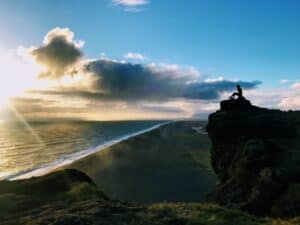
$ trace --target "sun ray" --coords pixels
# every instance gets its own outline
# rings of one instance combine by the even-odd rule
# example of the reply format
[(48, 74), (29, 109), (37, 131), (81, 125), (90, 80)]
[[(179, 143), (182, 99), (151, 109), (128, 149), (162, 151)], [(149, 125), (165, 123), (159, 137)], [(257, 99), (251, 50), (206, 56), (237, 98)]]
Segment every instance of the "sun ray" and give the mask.
[(16, 109), (13, 105), (8, 102), (7, 104), (9, 108), (14, 114), (16, 117), (25, 127), (31, 134), (36, 140), (40, 145), (45, 146), (45, 145), (43, 141), (37, 133), (30, 125), (26, 120)]

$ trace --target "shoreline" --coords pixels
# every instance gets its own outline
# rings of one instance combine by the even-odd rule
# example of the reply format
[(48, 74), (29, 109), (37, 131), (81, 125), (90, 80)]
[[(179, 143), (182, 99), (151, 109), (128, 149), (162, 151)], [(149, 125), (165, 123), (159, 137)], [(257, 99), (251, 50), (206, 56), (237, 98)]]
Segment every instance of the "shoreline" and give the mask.
[(61, 167), (67, 166), (77, 161), (93, 154), (97, 153), (106, 149), (129, 139), (146, 133), (159, 128), (163, 126), (177, 121), (173, 120), (169, 121), (155, 125), (143, 130), (130, 134), (124, 135), (119, 138), (114, 139), (109, 141), (107, 141), (93, 148), (80, 151), (70, 155), (66, 157), (63, 157), (52, 162), (33, 169), (17, 173), (13, 175), (8, 176), (0, 180), (14, 180), (27, 179), (33, 177), (42, 176), (54, 171), (60, 168)]
[(74, 169), (83, 172), (87, 175), (112, 199), (137, 202), (148, 204), (156, 202), (184, 202), (203, 201), (206, 195), (215, 185), (217, 179), (210, 165), (210, 141), (207, 134), (199, 134), (192, 127), (203, 127), (206, 121), (178, 121), (146, 133), (134, 137), (115, 145), (79, 160), (63, 168), (64, 169)]

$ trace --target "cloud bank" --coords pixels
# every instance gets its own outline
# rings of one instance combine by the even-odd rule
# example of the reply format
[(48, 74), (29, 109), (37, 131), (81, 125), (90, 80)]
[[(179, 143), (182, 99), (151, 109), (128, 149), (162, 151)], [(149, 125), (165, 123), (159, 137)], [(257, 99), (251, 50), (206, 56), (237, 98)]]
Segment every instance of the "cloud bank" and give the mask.
[(246, 90), (254, 90), (260, 85), (260, 81), (229, 80), (222, 77), (211, 77), (203, 76), (199, 70), (193, 67), (184, 67), (176, 64), (148, 63), (145, 56), (139, 53), (130, 52), (124, 56), (127, 59), (139, 61), (141, 63), (134, 63), (107, 58), (93, 59), (85, 56), (82, 49), (84, 42), (75, 40), (74, 34), (70, 29), (57, 27), (47, 33), (41, 46), (30, 49), (30, 53), (35, 62), (43, 67), (39, 74), (39, 81), (46, 81), (50, 84), (48, 88), (30, 90), (22, 99), (13, 99), (18, 110), (35, 118), (40, 116), (45, 117), (66, 117), (110, 120), (115, 119), (135, 119), (188, 118), (202, 111), (206, 115), (211, 111), (217, 108), (219, 99), (235, 89), (238, 83)]
[(166, 100), (180, 98), (198, 100), (210, 100), (219, 98), (222, 92), (234, 90), (237, 84), (241, 84), (244, 89), (251, 89), (256, 87), (261, 83), (258, 81), (253, 81), (249, 82), (245, 81), (234, 81), (224, 80), (212, 82), (201, 81), (199, 77), (190, 69), (175, 68), (171, 69), (167, 66), (157, 65), (146, 65), (126, 63), (104, 60), (99, 60), (88, 63), (84, 69), (95, 77), (93, 85), (94, 90), (102, 93), (101, 97), (103, 98), (116, 99), (128, 101), (147, 100)]
[(284, 93), (279, 105), (281, 108), (286, 109), (299, 109), (300, 111), (300, 82), (296, 82), (291, 85), (290, 90)]
[[(84, 98), (90, 98), (102, 100), (133, 101), (168, 101), (176, 99), (201, 100), (211, 100), (218, 99), (223, 92), (233, 91), (238, 83), (245, 89), (252, 89), (257, 87), (261, 83), (258, 81), (232, 81), (223, 79), (204, 79), (199, 71), (192, 67), (183, 68), (178, 65), (162, 64), (135, 64), (124, 61), (119, 61), (111, 59), (82, 59), (83, 54), (81, 50), (82, 44), (74, 39), (74, 33), (67, 28), (55, 28), (46, 35), (42, 46), (34, 49), (31, 53), (37, 62), (45, 66), (47, 69), (40, 74), (40, 78), (55, 80), (62, 80), (68, 77), (73, 77), (77, 82), (70, 83), (68, 86), (64, 85), (50, 91), (46, 91), (47, 94), (72, 95)], [(128, 53), (126, 58), (145, 59), (144, 55), (137, 53)]]

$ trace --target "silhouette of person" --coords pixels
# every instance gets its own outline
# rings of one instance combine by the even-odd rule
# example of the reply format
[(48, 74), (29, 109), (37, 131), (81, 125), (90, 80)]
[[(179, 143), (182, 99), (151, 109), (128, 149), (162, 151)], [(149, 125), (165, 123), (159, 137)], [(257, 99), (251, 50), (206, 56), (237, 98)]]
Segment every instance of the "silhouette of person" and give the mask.
[(237, 87), (237, 92), (235, 92), (229, 97), (232, 99), (236, 98), (235, 97), (236, 95), (238, 99), (242, 98), (243, 96), (243, 94), (242, 89), (240, 85), (235, 86)]

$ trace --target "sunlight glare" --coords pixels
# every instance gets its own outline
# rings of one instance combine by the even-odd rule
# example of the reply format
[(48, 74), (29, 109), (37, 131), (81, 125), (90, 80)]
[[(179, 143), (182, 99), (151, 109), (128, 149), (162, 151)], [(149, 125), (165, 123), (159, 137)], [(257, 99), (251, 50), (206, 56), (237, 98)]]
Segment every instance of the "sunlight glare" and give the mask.
[(40, 81), (37, 78), (37, 73), (41, 70), (40, 66), (35, 63), (29, 56), (25, 54), (25, 48), (20, 47), (15, 51), (5, 52), (0, 50), (0, 106), (6, 104), (10, 97), (21, 96), (26, 90), (31, 89), (39, 88), (42, 86)]

